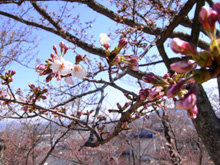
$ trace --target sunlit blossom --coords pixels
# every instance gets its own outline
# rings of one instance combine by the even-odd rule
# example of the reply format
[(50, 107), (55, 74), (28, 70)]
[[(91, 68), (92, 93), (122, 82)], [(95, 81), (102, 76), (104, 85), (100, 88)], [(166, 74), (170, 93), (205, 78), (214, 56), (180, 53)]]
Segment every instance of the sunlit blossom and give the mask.
[(62, 57), (60, 57), (54, 61), (50, 67), (52, 69), (53, 73), (56, 73), (60, 75), (64, 76), (71, 73), (71, 71), (73, 67), (73, 63), (72, 63), (68, 61), (64, 61), (66, 60)]
[(109, 43), (110, 39), (107, 35), (106, 33), (101, 33), (99, 37), (100, 37), (100, 40), (99, 41), (101, 45), (107, 49), (108, 49), (110, 45), (109, 45), (108, 41)]
[(75, 64), (73, 68), (72, 67), (72, 72), (71, 72), (73, 77), (78, 77), (76, 78), (83, 79), (87, 74), (87, 73), (85, 69), (82, 65), (78, 64)]

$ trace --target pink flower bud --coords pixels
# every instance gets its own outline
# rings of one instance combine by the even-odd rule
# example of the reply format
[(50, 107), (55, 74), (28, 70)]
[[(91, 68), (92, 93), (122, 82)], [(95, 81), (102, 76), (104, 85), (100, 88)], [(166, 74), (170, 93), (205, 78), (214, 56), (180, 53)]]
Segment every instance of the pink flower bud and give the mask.
[(150, 100), (159, 99), (163, 97), (164, 96), (163, 87), (161, 86), (157, 86), (153, 87), (149, 92), (149, 96), (148, 99)]
[(180, 78), (176, 84), (174, 84), (168, 88), (167, 93), (167, 97), (170, 98), (174, 97), (181, 89), (182, 87), (185, 83), (185, 79), (183, 78), (181, 78), (181, 80)]
[(48, 92), (48, 88), (47, 90), (46, 88), (42, 90), (42, 94), (47, 93)]
[(35, 85), (31, 83), (27, 85), (32, 89), (36, 88), (35, 87)]
[(47, 76), (45, 81), (47, 82), (47, 83), (51, 81), (53, 77), (52, 78), (51, 74)]
[(144, 101), (145, 100), (146, 100), (149, 95), (149, 90), (147, 87), (146, 89), (142, 89), (139, 91), (140, 99)]
[(165, 73), (163, 77), (165, 79), (170, 78), (170, 73)]
[(196, 102), (196, 87), (194, 84), (189, 90), (187, 94), (185, 95), (184, 96), (183, 100), (183, 104), (187, 110), (188, 109), (189, 109), (195, 106)]
[(128, 108), (132, 103), (133, 102), (126, 102), (124, 106), (124, 107)]
[(65, 45), (65, 44), (62, 40), (59, 45), (62, 49)]
[(207, 20), (208, 26), (209, 24), (209, 29), (206, 30), (208, 30), (212, 33), (215, 33), (215, 24), (218, 19), (218, 15), (216, 11), (215, 10), (211, 10), (211, 11)]
[[(218, 16), (217, 11), (213, 10), (206, 6), (203, 6), (199, 14), (199, 19), (202, 24), (204, 29), (208, 32), (209, 36), (211, 37), (215, 36), (215, 23), (218, 19)], [(216, 5), (217, 10), (218, 9), (218, 5)]]
[(54, 50), (56, 54), (58, 54), (57, 50), (57, 46), (55, 45), (53, 45), (53, 50)]
[(194, 107), (188, 110), (187, 109), (187, 114), (189, 118), (194, 119), (198, 118), (197, 117), (198, 111), (198, 109), (196, 105)]
[(68, 44), (67, 46), (66, 44), (64, 47), (64, 54), (66, 54), (66, 53), (69, 48)]
[(173, 38), (171, 41), (170, 45), (172, 49), (175, 53), (179, 53), (182, 48), (183, 41), (178, 38)]
[(118, 63), (121, 61), (121, 57), (118, 55), (116, 55), (114, 59), (115, 62)]
[(62, 40), (59, 45), (60, 47), (61, 54), (62, 54), (65, 44)]
[(201, 23), (202, 23), (207, 20), (210, 13), (210, 8), (208, 6), (203, 6), (201, 9), (200, 13), (199, 11), (199, 19)]
[(12, 76), (16, 74), (16, 71), (14, 70), (12, 70), (11, 73)]
[(57, 58), (54, 54), (53, 51), (50, 56), (51, 56), (52, 59), (56, 59)]
[(13, 78), (12, 77), (8, 77), (8, 82), (7, 80), (8, 83), (13, 82)]
[(156, 84), (160, 83), (160, 78), (158, 76), (151, 72), (148, 73), (144, 76), (142, 78), (143, 81), (147, 83)]
[(196, 46), (191, 43), (183, 41), (178, 38), (173, 38), (170, 44), (170, 45), (172, 49), (175, 53), (180, 53), (185, 55), (189, 54), (192, 55), (196, 55), (198, 54), (196, 50)]
[(39, 73), (41, 77), (41, 75), (45, 75), (44, 74), (45, 69), (46, 71), (47, 65), (41, 64), (37, 64), (35, 68), (35, 71)]
[(197, 86), (193, 85), (188, 92), (188, 93), (184, 95), (184, 97), (179, 100), (176, 101), (175, 99), (175, 104), (178, 109), (189, 110), (187, 109), (192, 109), (196, 104), (196, 87)]
[(196, 102), (196, 94), (195, 93), (192, 93), (188, 94), (188, 95), (185, 99), (184, 97), (183, 103), (183, 107), (184, 105), (185, 109), (189, 109), (195, 106)]
[(185, 61), (187, 60), (184, 60), (177, 62), (170, 65), (170, 68), (174, 71), (180, 74), (186, 73), (186, 72), (190, 71), (196, 67), (196, 65), (194, 61), (193, 60), (189, 60)]
[(80, 111), (78, 111), (77, 114), (77, 116), (81, 116), (83, 113)]
[(218, 3), (220, 2), (216, 3), (213, 5), (213, 9), (217, 12), (218, 20), (219, 24), (220, 22), (220, 3)]
[(126, 44), (127, 46), (128, 40), (127, 38), (126, 38), (121, 38), (119, 42), (118, 47), (123, 48)]
[(3, 79), (1, 82), (2, 85), (5, 85), (6, 83)]
[(81, 54), (77, 54), (75, 58), (75, 64), (79, 64), (83, 59), (83, 56)]
[(134, 71), (138, 71), (139, 69), (139, 65), (138, 60), (139, 62), (139, 57), (135, 55), (123, 55), (121, 59), (122, 62), (126, 64)]

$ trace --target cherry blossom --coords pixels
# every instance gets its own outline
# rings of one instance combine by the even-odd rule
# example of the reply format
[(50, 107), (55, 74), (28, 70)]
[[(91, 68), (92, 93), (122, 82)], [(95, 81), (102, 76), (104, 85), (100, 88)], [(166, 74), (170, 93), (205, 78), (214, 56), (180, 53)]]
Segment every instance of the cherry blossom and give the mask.
[(100, 36), (100, 41), (99, 41), (101, 45), (107, 49), (110, 47), (109, 43), (107, 43), (111, 40), (110, 39), (107, 35), (106, 33), (101, 33)]
[(71, 73), (71, 71), (73, 67), (73, 63), (69, 62), (70, 61), (65, 61), (65, 60), (62, 56), (60, 57), (54, 61), (50, 67), (51, 70), (52, 68), (53, 73), (56, 73), (61, 75), (64, 76), (70, 73)]
[(78, 64), (75, 64), (73, 68), (72, 67), (72, 72), (71, 73), (73, 77), (78, 77), (76, 78), (83, 79), (87, 74), (87, 73), (85, 69), (82, 65)]

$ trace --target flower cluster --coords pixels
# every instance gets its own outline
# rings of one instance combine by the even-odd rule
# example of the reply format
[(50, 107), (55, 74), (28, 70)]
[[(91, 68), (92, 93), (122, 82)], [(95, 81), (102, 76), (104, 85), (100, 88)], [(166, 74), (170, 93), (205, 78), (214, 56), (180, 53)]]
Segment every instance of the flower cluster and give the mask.
[[(165, 96), (168, 98), (173, 98), (176, 107), (181, 110), (187, 110), (188, 116), (193, 119), (195, 119), (197, 115), (198, 111), (196, 104), (196, 85), (204, 82), (212, 78), (219, 77), (220, 73), (220, 40), (216, 38), (216, 32), (215, 25), (216, 21), (220, 22), (220, 2), (213, 5), (213, 9), (203, 6), (199, 14), (199, 19), (202, 24), (204, 29), (207, 33), (211, 40), (209, 50), (203, 50), (198, 52), (195, 45), (189, 42), (183, 41), (178, 38), (173, 38), (170, 44), (172, 49), (175, 53), (179, 53), (188, 57), (184, 60), (171, 64), (170, 67), (175, 73), (171, 77), (168, 73), (163, 77), (158, 76), (152, 73), (148, 73), (147, 75), (143, 76), (142, 81), (153, 84), (152, 88), (141, 89), (139, 93), (140, 99), (144, 101), (148, 99), (149, 100), (158, 100)], [(189, 91), (186, 89), (186, 85), (191, 83)]]
[(199, 14), (199, 19), (202, 24), (204, 29), (208, 34), (210, 38), (216, 37), (215, 36), (215, 22), (218, 20), (220, 22), (219, 16), (220, 12), (220, 3), (217, 3), (213, 5), (213, 9), (208, 8), (210, 7), (204, 6), (203, 6)]
[(59, 80), (62, 78), (65, 78), (65, 81), (67, 84), (74, 85), (74, 81), (72, 80), (71, 76), (76, 77), (80, 79), (83, 79), (87, 74), (86, 69), (80, 64), (79, 63), (83, 60), (83, 56), (78, 54), (75, 58), (75, 64), (74, 64), (71, 62), (64, 59), (64, 56), (69, 48), (64, 42), (60, 42), (59, 47), (60, 45), (60, 50), (61, 54), (59, 55), (58, 56), (57, 46), (55, 45), (53, 45), (53, 49), (55, 53), (51, 53), (51, 59), (50, 57), (47, 61), (46, 59), (46, 64), (38, 64), (36, 67), (36, 72), (38, 72), (40, 76), (44, 75), (48, 75), (46, 78), (46, 82), (47, 82), (51, 81), (54, 76), (57, 80)]
[[(43, 89), (41, 86), (37, 86), (37, 88), (34, 84), (30, 84), (28, 85), (30, 89), (30, 94), (25, 98), (28, 98), (24, 101), (27, 103), (30, 104), (34, 104), (37, 102), (35, 101), (46, 100), (49, 93), (48, 92), (48, 88), (47, 90), (44, 86)], [(35, 111), (36, 107), (31, 105), (25, 105), (20, 109), (26, 112), (30, 112), (31, 113)]]
[[(151, 72), (142, 77), (142, 80), (147, 83), (151, 83), (153, 86), (152, 88), (148, 88), (142, 89), (139, 91), (140, 99), (144, 101), (146, 100), (151, 101), (155, 101), (159, 105), (161, 99), (165, 96), (168, 98), (173, 98), (174, 101), (177, 108), (180, 109), (187, 110), (188, 114), (189, 117), (195, 119), (197, 114), (196, 97), (196, 89), (194, 84), (189, 90), (187, 90), (183, 87), (188, 84), (193, 82), (192, 80), (191, 82), (191, 77), (187, 78), (186, 79), (185, 75), (175, 73), (174, 75), (166, 74), (162, 77), (158, 76)], [(149, 104), (145, 106), (146, 108)]]
[[(203, 50), (199, 52), (196, 50), (196, 46), (191, 43), (184, 41), (183, 41), (178, 38), (174, 38), (171, 42), (170, 44), (172, 49), (175, 53), (180, 53), (183, 55), (190, 55), (192, 59), (188, 60), (186, 60), (171, 64), (171, 69), (176, 72), (180, 74), (184, 74), (187, 72), (192, 71), (192, 74), (196, 83), (200, 84), (212, 78), (218, 77), (218, 76), (220, 72), (219, 65), (220, 67), (220, 39), (216, 39), (216, 32), (215, 23), (218, 21), (220, 24), (219, 14), (220, 16), (220, 3), (217, 3), (213, 5), (213, 10), (206, 6), (203, 6), (199, 14), (199, 19), (202, 24), (204, 29), (207, 33), (211, 40), (209, 50)], [(193, 69), (198, 65), (200, 68), (196, 70)]]
[(139, 70), (139, 66), (138, 62), (139, 60), (138, 56), (134, 55), (119, 55), (120, 52), (122, 48), (123, 48), (127, 45), (128, 41), (128, 39), (126, 38), (121, 38), (119, 41), (118, 46), (115, 47), (113, 51), (111, 51), (109, 50), (110, 44), (108, 43), (110, 39), (105, 33), (101, 33), (100, 36), (100, 43), (106, 50), (106, 58), (108, 62), (111, 66), (116, 65), (120, 64), (118, 63), (125, 64), (131, 68), (131, 70), (137, 71)]
[(12, 82), (13, 82), (13, 80), (12, 76), (15, 75), (16, 71), (14, 70), (8, 70), (10, 71), (6, 72), (4, 76), (2, 74), (0, 77), (2, 80), (1, 84), (2, 82), (2, 85), (7, 85)]

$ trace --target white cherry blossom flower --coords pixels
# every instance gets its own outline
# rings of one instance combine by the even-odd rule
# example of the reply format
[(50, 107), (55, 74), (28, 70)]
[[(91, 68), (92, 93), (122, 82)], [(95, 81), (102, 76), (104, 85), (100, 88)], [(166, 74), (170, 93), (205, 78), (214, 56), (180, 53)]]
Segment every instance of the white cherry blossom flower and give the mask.
[(75, 64), (72, 70), (72, 76), (75, 77), (80, 78), (78, 79), (83, 79), (87, 74), (86, 70), (85, 69), (82, 65), (78, 64)]
[(107, 49), (108, 49), (110, 45), (109, 45), (108, 41), (109, 43), (110, 39), (107, 35), (106, 33), (101, 33), (99, 37), (100, 37), (100, 40), (99, 41), (101, 45)]
[(60, 57), (54, 61), (50, 67), (52, 69), (53, 73), (56, 73), (60, 75), (64, 76), (71, 73), (71, 71), (73, 68), (73, 63), (72, 63), (68, 61), (64, 61), (66, 60), (62, 57)]

